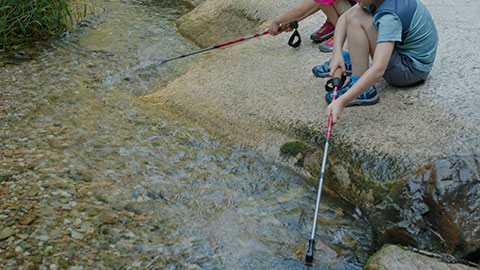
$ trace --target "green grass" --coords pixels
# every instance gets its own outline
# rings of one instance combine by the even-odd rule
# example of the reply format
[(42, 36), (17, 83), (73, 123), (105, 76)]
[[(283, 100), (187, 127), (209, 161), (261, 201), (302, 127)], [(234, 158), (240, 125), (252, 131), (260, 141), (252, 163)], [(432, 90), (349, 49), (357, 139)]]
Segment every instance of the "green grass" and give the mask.
[(79, 21), (82, 16), (85, 17), (87, 12), (86, 4), (83, 8), (76, 7), (74, 11), (70, 9), (68, 0), (0, 0), (0, 49), (4, 51), (18, 49), (34, 41), (46, 39), (50, 37), (55, 36), (69, 29), (75, 23)]

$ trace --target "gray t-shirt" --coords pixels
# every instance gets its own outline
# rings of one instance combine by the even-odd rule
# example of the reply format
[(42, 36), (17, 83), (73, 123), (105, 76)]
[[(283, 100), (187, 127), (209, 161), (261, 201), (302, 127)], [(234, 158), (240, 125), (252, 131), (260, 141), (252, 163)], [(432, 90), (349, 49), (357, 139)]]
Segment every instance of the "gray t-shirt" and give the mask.
[[(395, 46), (399, 53), (408, 56), (412, 61), (412, 66), (419, 70), (427, 72), (431, 71), (435, 59), (438, 42), (438, 34), (432, 18), (426, 7), (420, 1), (416, 0), (416, 4), (412, 9), (413, 15), (407, 24), (402, 25), (401, 19), (394, 9), (382, 9), (382, 5), (373, 14), (373, 23), (378, 31), (378, 36), (377, 43), (395, 41)], [(392, 2), (395, 0), (385, 0), (385, 2)], [(403, 15), (407, 12), (399, 13)]]

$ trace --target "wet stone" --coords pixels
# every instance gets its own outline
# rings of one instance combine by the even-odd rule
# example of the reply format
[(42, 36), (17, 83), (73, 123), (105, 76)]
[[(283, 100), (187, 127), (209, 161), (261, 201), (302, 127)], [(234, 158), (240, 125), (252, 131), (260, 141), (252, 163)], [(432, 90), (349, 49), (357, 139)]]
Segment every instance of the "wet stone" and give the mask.
[(47, 235), (40, 235), (36, 238), (41, 241), (45, 241), (49, 240), (49, 236)]
[(36, 264), (40, 263), (42, 260), (42, 256), (40, 255), (35, 255), (37, 256), (32, 256), (31, 259), (32, 262)]
[(10, 237), (11, 236), (15, 235), (15, 231), (8, 227), (4, 228), (0, 231), (0, 240), (2, 240)]
[(88, 211), (88, 215), (89, 217), (93, 217), (97, 216), (100, 212), (101, 211), (94, 209), (96, 210), (93, 210), (89, 212)]
[(37, 264), (35, 264), (31, 265), (27, 266), (27, 268), (25, 269), (30, 270), (39, 270), (40, 268), (41, 267)]
[(106, 214), (102, 214), (99, 218), (100, 221), (105, 224), (113, 224), (117, 222), (118, 221), (118, 217), (114, 215), (109, 213), (104, 213)]
[(49, 204), (51, 206), (54, 208), (60, 208), (62, 206), (61, 202), (54, 200), (52, 201), (50, 201)]
[(71, 233), (71, 237), (78, 240), (82, 240), (83, 238), (83, 234), (80, 233), (76, 231), (72, 231)]
[(448, 256), (443, 256), (431, 253), (432, 256), (423, 256), (419, 253), (394, 245), (385, 245), (381, 250), (374, 254), (365, 267), (364, 270), (379, 270), (402, 269), (430, 269), (469, 270), (476, 270), (478, 268), (459, 263), (449, 263)]
[(68, 260), (64, 258), (60, 258), (58, 262), (61, 269), (66, 269), (68, 268), (70, 264)]
[(75, 220), (72, 224), (73, 227), (78, 227), (82, 224), (82, 220), (79, 218), (75, 219)]
[(29, 225), (38, 217), (35, 215), (29, 215), (22, 217), (19, 221), (20, 224), (25, 225)]
[(416, 247), (427, 250), (437, 250), (464, 258), (479, 260), (478, 255), (480, 248), (480, 214), (478, 210), (480, 205), (480, 163), (480, 156), (466, 154), (450, 157), (446, 159), (439, 160), (420, 169), (414, 174), (401, 181), (398, 186), (393, 189), (384, 202), (378, 205), (371, 220), (375, 235), (376, 242), (380, 246), (386, 243), (393, 243)]

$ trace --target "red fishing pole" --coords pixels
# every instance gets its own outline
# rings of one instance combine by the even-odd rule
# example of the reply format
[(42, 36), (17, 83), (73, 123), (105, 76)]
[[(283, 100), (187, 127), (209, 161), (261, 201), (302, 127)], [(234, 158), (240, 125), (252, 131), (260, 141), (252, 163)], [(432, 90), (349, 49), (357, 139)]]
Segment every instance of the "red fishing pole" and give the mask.
[[(174, 60), (181, 58), (187, 57), (193, 55), (211, 50), (223, 47), (239, 42), (258, 37), (262, 36), (269, 33), (269, 31), (264, 31), (264, 32), (240, 38), (234, 40), (219, 44), (193, 52), (183, 54), (166, 60), (161, 61), (158, 65)], [(294, 21), (287, 24), (282, 25), (280, 29), (280, 31), (290, 31), (294, 29), (298, 28), (298, 21)], [(289, 41), (289, 45), (298, 47), (300, 44), (300, 38), (298, 34), (298, 31), (295, 31), (295, 37), (299, 39), (296, 43), (291, 44), (290, 45), (291, 41)]]
[[(306, 265), (311, 266), (313, 262), (314, 252), (316, 226), (317, 222), (320, 201), (321, 197), (321, 193), (324, 179), (327, 156), (332, 129), (333, 123), (333, 117), (330, 113), (328, 121), (328, 126), (325, 145), (319, 182), (317, 194), (317, 198), (314, 217), (313, 226), (311, 235), (306, 256)], [(337, 68), (335, 71), (331, 82), (333, 86), (333, 100), (336, 100), (338, 89), (343, 85), (342, 74), (343, 72), (341, 68)]]

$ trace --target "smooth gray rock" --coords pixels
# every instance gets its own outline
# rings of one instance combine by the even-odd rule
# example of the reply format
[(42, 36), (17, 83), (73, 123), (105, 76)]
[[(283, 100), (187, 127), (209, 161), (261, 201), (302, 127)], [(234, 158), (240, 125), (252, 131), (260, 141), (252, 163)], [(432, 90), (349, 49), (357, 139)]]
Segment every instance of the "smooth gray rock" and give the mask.
[(7, 227), (3, 228), (0, 232), (0, 240), (6, 239), (15, 234), (15, 231), (13, 230), (9, 227)]
[(367, 264), (364, 268), (366, 270), (434, 270), (475, 270), (476, 268), (461, 264), (446, 263), (437, 258), (434, 258), (422, 255), (415, 252), (406, 250), (394, 245), (388, 245), (372, 256)]
[(379, 246), (388, 243), (401, 244), (429, 250), (436, 250), (472, 260), (479, 261), (480, 243), (480, 156), (463, 155), (437, 161), (422, 168), (411, 176), (399, 182), (383, 203), (377, 206), (373, 212), (371, 219), (375, 240)]

